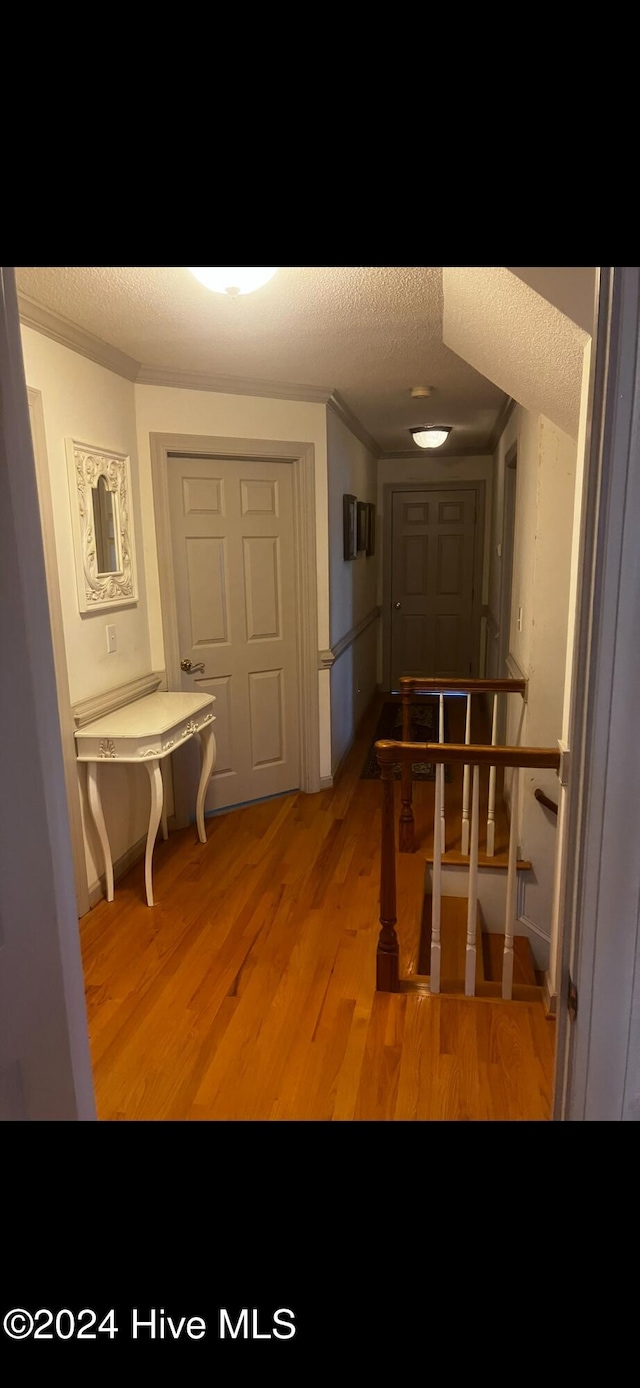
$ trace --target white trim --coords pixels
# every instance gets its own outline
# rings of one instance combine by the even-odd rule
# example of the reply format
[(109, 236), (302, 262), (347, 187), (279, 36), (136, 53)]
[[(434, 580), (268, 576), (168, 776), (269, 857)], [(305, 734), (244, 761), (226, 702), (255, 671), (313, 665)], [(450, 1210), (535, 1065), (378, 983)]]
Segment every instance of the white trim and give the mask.
[(570, 976), (578, 989), (577, 1021), (569, 1023), (567, 1009), (560, 1006), (554, 1116), (575, 1121), (637, 1121), (640, 1116), (640, 1012), (639, 941), (640, 858), (630, 848), (640, 772), (640, 744), (636, 735), (639, 668), (638, 618), (640, 487), (637, 460), (640, 443), (640, 393), (637, 370), (640, 335), (640, 267), (601, 267), (597, 344), (590, 396), (592, 418), (587, 444), (579, 571), (577, 577), (578, 611), (572, 675), (572, 724), (567, 733), (573, 760), (571, 781), (567, 792), (569, 853), (560, 900), (560, 919), (565, 921), (559, 996), (565, 998)]
[(78, 916), (83, 917), (90, 908), (87, 879), (83, 829), (74, 738), (74, 727), (71, 709), (66, 648), (59, 583), (59, 576), (42, 394), (39, 390), (27, 388), (38, 494), (57, 695), (72, 852)]
[(382, 456), (382, 451), (379, 445), (343, 399), (336, 389), (326, 401), (327, 406), (364, 445), (376, 459)]
[(380, 606), (376, 606), (358, 623), (336, 642), (329, 652), (320, 653), (325, 657), (332, 656), (331, 660), (325, 660), (322, 668), (330, 668), (373, 622), (379, 619), (382, 610)]
[(526, 930), (530, 931), (549, 944), (550, 942), (550, 934), (542, 929), (529, 918), (526, 915), (522, 914), (517, 916), (517, 923), (525, 927)]
[(543, 1004), (548, 1017), (555, 1017), (557, 1014), (557, 993), (553, 991), (550, 975), (548, 971), (544, 974), (543, 991)]
[(320, 790), (328, 789), (332, 788), (334, 783), (334, 777), (331, 775), (327, 776), (320, 777)]
[(513, 653), (510, 650), (506, 657), (505, 664), (510, 678), (525, 681), (526, 687), (522, 697), (525, 704), (528, 698), (528, 687), (529, 677)]
[(149, 365), (141, 365), (135, 379), (137, 384), (166, 386), (176, 388), (268, 398), (291, 399), (314, 403), (327, 404), (332, 394), (332, 387), (273, 381), (214, 373), (203, 373), (166, 368), (160, 368)]
[(164, 672), (135, 679), (113, 689), (79, 702), (71, 708), (76, 728), (81, 728), (98, 719), (158, 690), (164, 680)]
[(2, 577), (0, 601), (4, 639), (2, 680), (5, 789), (0, 850), (0, 905), (3, 933), (0, 1063), (22, 1088), (23, 1113), (6, 1115), (37, 1121), (95, 1120), (95, 1110), (66, 791), (39, 502), (13, 267), (0, 267), (0, 495)]
[[(325, 404), (333, 397), (332, 386), (317, 386), (284, 381), (280, 382), (237, 376), (164, 368), (142, 363), (28, 296), (18, 295), (20, 319), (22, 323), (129, 381), (141, 384), (270, 398), (289, 399)], [(356, 432), (354, 425), (364, 428), (350, 411), (351, 427)], [(378, 446), (373, 445), (377, 455)]]
[(558, 746), (560, 753), (560, 763), (557, 774), (560, 782), (563, 787), (568, 787), (571, 765), (571, 752), (566, 742), (558, 738)]
[[(315, 448), (311, 443), (177, 434), (150, 433), (151, 466), (158, 553), (164, 556), (159, 572), (165, 659), (168, 689), (181, 689), (180, 656), (168, 489), (168, 472), (171, 456), (184, 455), (230, 459), (271, 459), (291, 463), (293, 471), (294, 564), (295, 568), (300, 788), (304, 793), (316, 793), (320, 788), (320, 780), (317, 576), (315, 514)], [(190, 806), (175, 803), (176, 825), (181, 828), (188, 823)], [(179, 782), (176, 776), (174, 786), (179, 796)]]
[[(147, 841), (147, 831), (135, 844), (129, 847), (112, 865), (114, 883), (121, 879), (145, 854)], [(92, 910), (101, 900), (106, 899), (106, 875), (103, 871), (89, 891), (89, 901)]]
[(141, 363), (57, 313), (48, 309), (27, 296), (18, 295), (20, 320), (24, 325), (33, 329), (130, 381), (137, 381)]
[[(444, 460), (465, 457), (493, 457), (492, 451), (486, 445), (474, 447), (469, 446), (445, 447), (433, 451), (433, 459)], [(410, 459), (423, 462), (430, 456), (428, 452), (415, 446), (411, 449), (384, 450), (378, 454), (381, 461), (389, 461)]]
[(507, 396), (496, 418), (489, 441), (488, 447), (493, 455), (499, 443), (508, 422), (515, 408), (517, 403), (514, 398)]

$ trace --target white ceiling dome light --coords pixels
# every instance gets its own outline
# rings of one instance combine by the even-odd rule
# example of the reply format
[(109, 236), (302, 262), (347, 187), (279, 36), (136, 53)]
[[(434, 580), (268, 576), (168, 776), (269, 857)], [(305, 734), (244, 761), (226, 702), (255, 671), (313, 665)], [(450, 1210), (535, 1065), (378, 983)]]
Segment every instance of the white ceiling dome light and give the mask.
[(419, 447), (426, 449), (435, 449), (441, 447), (446, 441), (451, 431), (452, 426), (441, 426), (432, 425), (428, 426), (418, 426), (410, 430), (414, 441)]
[(250, 293), (262, 287), (274, 276), (278, 267), (188, 267), (193, 276), (209, 290), (234, 297)]

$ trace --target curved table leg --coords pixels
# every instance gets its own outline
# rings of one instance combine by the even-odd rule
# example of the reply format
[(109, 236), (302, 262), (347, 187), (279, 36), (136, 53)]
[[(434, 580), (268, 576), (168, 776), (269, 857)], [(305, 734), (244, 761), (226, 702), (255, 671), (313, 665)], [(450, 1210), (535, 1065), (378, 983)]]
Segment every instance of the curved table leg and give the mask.
[(166, 803), (167, 799), (166, 768), (169, 758), (163, 758), (160, 762), (161, 771), (163, 782), (163, 801), (161, 819), (162, 836), (164, 841), (168, 840), (167, 806)]
[(105, 871), (106, 887), (106, 898), (108, 902), (112, 902), (114, 898), (114, 883), (112, 862), (109, 842), (102, 808), (98, 782), (98, 765), (94, 762), (87, 762), (87, 783), (89, 806), (98, 834), (103, 854)]
[(155, 759), (147, 763), (151, 787), (151, 807), (145, 857), (145, 885), (147, 902), (148, 906), (153, 906), (152, 875), (152, 859), (156, 836), (162, 813), (163, 803), (163, 781), (159, 760)]
[(204, 804), (209, 783), (215, 763), (216, 747), (212, 724), (200, 730), (199, 735), (202, 752), (202, 766), (196, 801), (196, 820), (200, 843), (207, 843), (204, 819)]

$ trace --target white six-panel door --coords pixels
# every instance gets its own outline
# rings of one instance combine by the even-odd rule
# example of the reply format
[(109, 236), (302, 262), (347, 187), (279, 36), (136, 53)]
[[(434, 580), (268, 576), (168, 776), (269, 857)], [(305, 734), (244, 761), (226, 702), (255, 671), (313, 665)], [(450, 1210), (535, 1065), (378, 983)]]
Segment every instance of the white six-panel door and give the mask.
[[(182, 675), (182, 689), (215, 695), (217, 760), (206, 803), (208, 812), (299, 787), (296, 630), (294, 574), (292, 468), (285, 462), (173, 458), (169, 462), (169, 495), (180, 656), (205, 669)], [(187, 793), (194, 804), (198, 772), (197, 757), (186, 749), (174, 762), (174, 775), (194, 780)]]

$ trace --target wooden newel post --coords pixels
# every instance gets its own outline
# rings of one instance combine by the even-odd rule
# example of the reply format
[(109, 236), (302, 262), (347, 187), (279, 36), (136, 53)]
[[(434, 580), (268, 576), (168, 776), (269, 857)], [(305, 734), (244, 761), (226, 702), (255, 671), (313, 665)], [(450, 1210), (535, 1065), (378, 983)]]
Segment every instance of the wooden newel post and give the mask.
[[(401, 768), (401, 809), (399, 825), (399, 852), (415, 852), (415, 830), (412, 806), (412, 765), (410, 761), (403, 761)], [(411, 741), (411, 718), (412, 696), (411, 687), (404, 684), (401, 679), (402, 709), (402, 740), (406, 742)]]
[(399, 992), (399, 945), (395, 927), (397, 919), (396, 892), (393, 761), (383, 761), (379, 754), (383, 792), (381, 844), (380, 906), (380, 932), (377, 949), (376, 987), (378, 991)]

